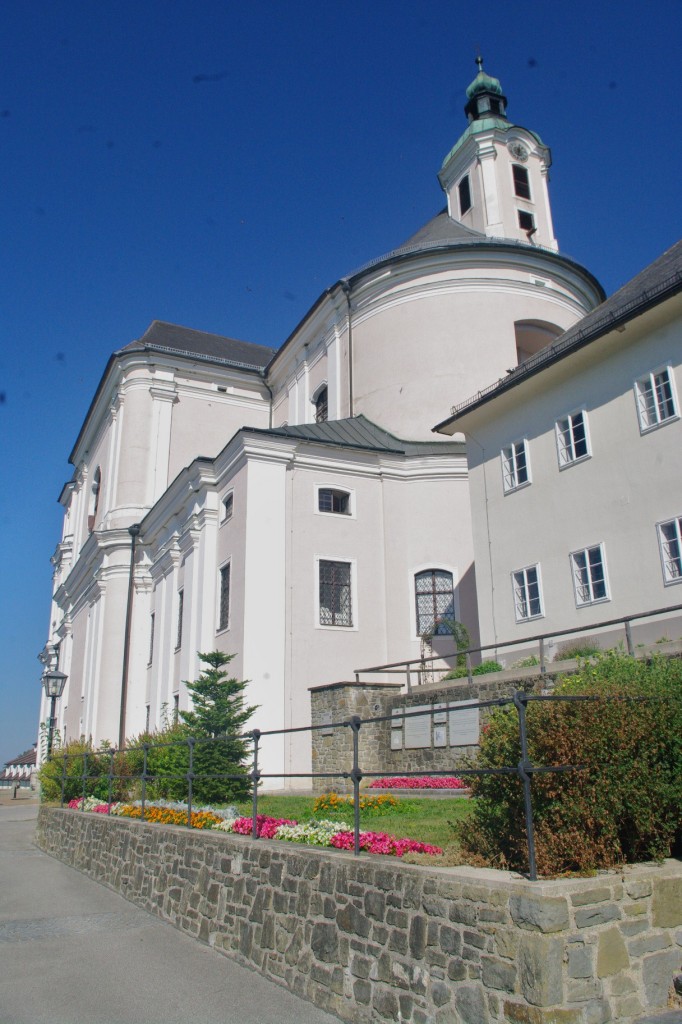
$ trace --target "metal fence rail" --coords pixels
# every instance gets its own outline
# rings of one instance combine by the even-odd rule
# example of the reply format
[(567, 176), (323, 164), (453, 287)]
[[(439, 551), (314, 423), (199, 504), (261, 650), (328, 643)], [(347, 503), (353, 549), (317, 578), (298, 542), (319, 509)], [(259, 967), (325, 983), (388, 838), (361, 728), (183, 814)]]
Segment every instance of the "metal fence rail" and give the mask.
[[(224, 735), (212, 738), (189, 736), (185, 739), (166, 743), (145, 742), (141, 745), (75, 753), (53, 751), (51, 761), (61, 762), (61, 806), (64, 807), (67, 783), (80, 779), (83, 801), (88, 794), (89, 785), (102, 780), (103, 775), (88, 772), (88, 762), (105, 757), (109, 758), (107, 777), (107, 804), (112, 805), (114, 781), (141, 782), (141, 819), (145, 821), (145, 808), (148, 802), (147, 787), (150, 783), (175, 780), (185, 782), (187, 787), (187, 827), (191, 827), (195, 780), (199, 778), (221, 779), (226, 782), (248, 778), (252, 787), (252, 839), (258, 840), (257, 825), (260, 782), (269, 778), (351, 780), (353, 793), (353, 812), (354, 856), (360, 855), (360, 786), (363, 779), (383, 777), (387, 772), (363, 771), (360, 762), (359, 736), (363, 726), (432, 714), (431, 709), (363, 718), (355, 716), (336, 722), (287, 729), (262, 731), (256, 729), (237, 735)], [(455, 767), (445, 770), (401, 771), (403, 777), (438, 777), (456, 774), (463, 777), (516, 775), (522, 784), (529, 880), (537, 880), (532, 793), (533, 775), (543, 773), (583, 771), (588, 765), (536, 765), (530, 760), (528, 748), (527, 707), (534, 702), (626, 702), (630, 704), (673, 699), (665, 697), (610, 697), (586, 695), (531, 694), (518, 690), (511, 696), (475, 702), (461, 708), (450, 708), (452, 713), (507, 706), (516, 713), (520, 756), (517, 764), (495, 768)], [(264, 773), (259, 770), (259, 758), (263, 738), (294, 733), (308, 733), (331, 729), (350, 729), (352, 740), (352, 764), (337, 772)], [(252, 767), (249, 773), (195, 773), (196, 746), (215, 744), (236, 739), (249, 741), (252, 753)], [(149, 753), (162, 748), (180, 748), (187, 751), (187, 770), (176, 773), (154, 773), (149, 771)], [(116, 772), (116, 758), (134, 752), (142, 752), (142, 771), (136, 774)], [(82, 758), (82, 772), (68, 775), (68, 762)], [(588, 766), (606, 768), (616, 766), (614, 761), (610, 765)]]

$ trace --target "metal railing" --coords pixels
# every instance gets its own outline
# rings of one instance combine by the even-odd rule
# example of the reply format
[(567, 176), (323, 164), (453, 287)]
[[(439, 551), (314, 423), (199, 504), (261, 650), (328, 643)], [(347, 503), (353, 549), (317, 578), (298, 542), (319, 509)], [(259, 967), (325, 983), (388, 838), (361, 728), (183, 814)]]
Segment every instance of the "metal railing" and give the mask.
[[(396, 670), (402, 670), (406, 677), (406, 690), (412, 692), (412, 672), (416, 674), (419, 686), (421, 683), (422, 667), (429, 663), (455, 661), (463, 657), (466, 665), (467, 675), (460, 678), (473, 682), (472, 655), (509, 648), (526, 648), (538, 644), (539, 671), (544, 676), (547, 672), (546, 652), (545, 645), (548, 640), (593, 632), (600, 629), (616, 626), (624, 629), (626, 651), (631, 656), (635, 656), (636, 652), (633, 640), (631, 623), (637, 621), (682, 611), (682, 604), (611, 619), (565, 630), (558, 630), (511, 640), (499, 641), (487, 645), (471, 646), (450, 653), (410, 659), (354, 670), (356, 684), (361, 682), (360, 676), (372, 674), (396, 674)], [(442, 634), (444, 639), (448, 639), (448, 634)]]
[[(106, 804), (112, 806), (115, 781), (124, 781), (129, 784), (139, 780), (141, 787), (141, 819), (145, 821), (145, 809), (149, 801), (147, 790), (150, 783), (181, 781), (186, 783), (187, 799), (186, 826), (192, 827), (195, 781), (199, 778), (223, 779), (226, 783), (248, 779), (252, 788), (252, 839), (258, 840), (259, 785), (266, 779), (328, 779), (351, 780), (353, 801), (353, 852), (356, 857), (361, 853), (360, 788), (362, 780), (384, 777), (387, 771), (362, 771), (360, 755), (360, 733), (364, 726), (382, 723), (393, 724), (398, 719), (408, 719), (433, 714), (434, 708), (426, 710), (407, 711), (365, 718), (353, 716), (341, 721), (287, 729), (262, 731), (257, 728), (243, 734), (211, 738), (193, 737), (167, 743), (145, 742), (139, 746), (84, 751), (72, 754), (53, 751), (52, 761), (62, 761), (61, 784), (61, 807), (65, 804), (67, 785), (80, 778), (83, 802), (88, 794), (89, 784), (100, 782), (106, 776), (108, 789)], [(530, 760), (528, 745), (527, 708), (530, 703), (554, 701), (567, 702), (624, 701), (632, 704), (670, 698), (628, 697), (611, 697), (584, 695), (531, 694), (518, 690), (513, 695), (489, 700), (467, 703), (466, 707), (450, 707), (450, 714), (509, 706), (517, 715), (519, 760), (517, 764), (493, 768), (459, 767), (455, 764), (447, 770), (400, 771), (402, 777), (442, 777), (454, 774), (460, 777), (505, 776), (515, 775), (522, 785), (529, 881), (537, 880), (532, 785), (533, 776), (540, 773), (563, 773), (595, 768), (607, 769), (618, 765), (591, 765), (579, 764), (536, 765)], [(350, 730), (352, 763), (339, 771), (294, 773), (261, 771), (259, 765), (262, 741), (266, 737), (315, 732), (330, 729)], [(200, 774), (195, 772), (196, 750), (198, 746), (236, 740), (246, 740), (251, 744), (252, 766), (248, 773), (213, 772)], [(180, 772), (150, 772), (149, 754), (154, 750), (174, 747), (187, 749), (187, 770)], [(116, 772), (116, 758), (133, 752), (142, 753), (142, 770), (138, 773)], [(88, 762), (109, 757), (107, 773), (88, 773)], [(83, 758), (82, 773), (68, 775), (68, 760)]]

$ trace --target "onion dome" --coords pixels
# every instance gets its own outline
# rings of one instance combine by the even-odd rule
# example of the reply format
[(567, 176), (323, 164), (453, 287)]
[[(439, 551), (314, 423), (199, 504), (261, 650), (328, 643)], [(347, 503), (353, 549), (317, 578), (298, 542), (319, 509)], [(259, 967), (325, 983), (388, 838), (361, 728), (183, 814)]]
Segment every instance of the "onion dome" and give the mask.
[(478, 73), (466, 91), (468, 101), (464, 109), (470, 123), (473, 121), (488, 117), (497, 117), (506, 118), (506, 106), (507, 100), (502, 91), (500, 81), (484, 72), (482, 56), (475, 59), (479, 69)]

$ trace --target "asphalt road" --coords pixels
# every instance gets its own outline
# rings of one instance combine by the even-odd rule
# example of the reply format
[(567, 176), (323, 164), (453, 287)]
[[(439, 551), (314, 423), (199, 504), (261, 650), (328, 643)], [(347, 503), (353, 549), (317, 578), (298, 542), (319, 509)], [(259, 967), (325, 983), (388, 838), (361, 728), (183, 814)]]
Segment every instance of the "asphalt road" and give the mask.
[(319, 1010), (280, 987), (184, 935), (71, 868), (41, 852), (33, 843), (37, 805), (21, 801), (0, 803), (0, 1024), (233, 1024), (338, 1024), (338, 1019)]

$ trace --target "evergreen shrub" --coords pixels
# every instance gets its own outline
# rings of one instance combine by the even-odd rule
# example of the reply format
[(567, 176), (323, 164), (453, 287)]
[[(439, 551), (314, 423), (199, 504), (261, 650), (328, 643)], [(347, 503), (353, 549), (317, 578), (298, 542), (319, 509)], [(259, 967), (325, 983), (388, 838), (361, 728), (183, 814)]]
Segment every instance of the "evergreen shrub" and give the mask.
[[(657, 657), (647, 664), (617, 652), (609, 652), (558, 685), (555, 694), (590, 696), (596, 700), (569, 702), (528, 702), (527, 711), (529, 758), (534, 766), (576, 765), (578, 770), (532, 774), (532, 795), (537, 863), (539, 874), (585, 873), (622, 863), (658, 859), (682, 852), (682, 816), (679, 809), (682, 790), (682, 660)], [(528, 865), (522, 785), (516, 775), (473, 776), (471, 787), (475, 812), (458, 831), (462, 847), (470, 854), (484, 857), (490, 864), (525, 871)], [(517, 711), (508, 707), (492, 712), (483, 734), (475, 767), (490, 768), (517, 766), (520, 757)]]

